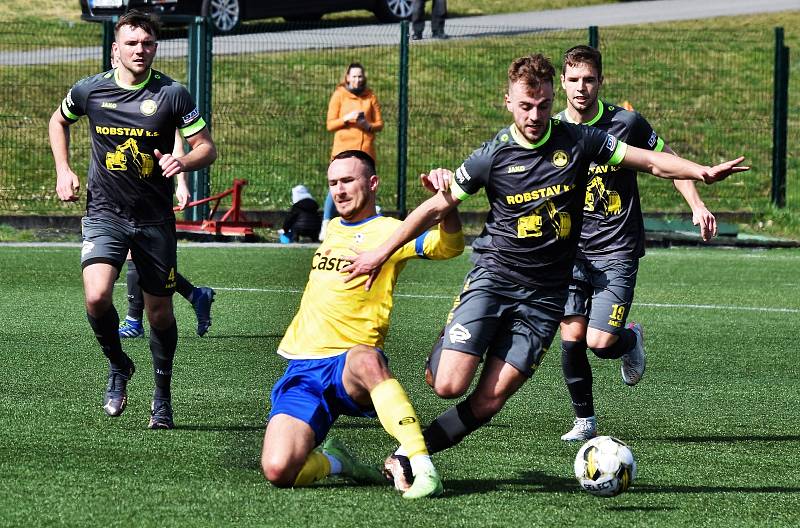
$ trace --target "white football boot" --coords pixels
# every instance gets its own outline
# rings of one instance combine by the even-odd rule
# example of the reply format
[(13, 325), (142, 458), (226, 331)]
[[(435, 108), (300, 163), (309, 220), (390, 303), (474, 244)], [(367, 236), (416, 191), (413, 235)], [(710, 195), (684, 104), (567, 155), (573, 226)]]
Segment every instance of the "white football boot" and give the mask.
[(595, 437), (596, 435), (596, 417), (594, 416), (584, 418), (575, 418), (573, 428), (565, 434), (561, 436), (561, 440), (566, 441), (585, 441)]

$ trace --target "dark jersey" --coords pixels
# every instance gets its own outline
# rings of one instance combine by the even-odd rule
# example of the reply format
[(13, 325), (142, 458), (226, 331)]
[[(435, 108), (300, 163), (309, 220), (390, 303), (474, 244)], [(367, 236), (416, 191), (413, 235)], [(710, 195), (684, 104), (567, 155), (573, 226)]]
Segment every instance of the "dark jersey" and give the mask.
[[(584, 221), (578, 251), (590, 258), (620, 258), (631, 259), (643, 257), (645, 250), (645, 236), (636, 171), (631, 169), (603, 164), (593, 164), (590, 168), (584, 210)], [(628, 111), (620, 107), (599, 101), (598, 115), (585, 124), (606, 131), (633, 147), (661, 151), (665, 143), (653, 130), (649, 123), (639, 113)], [(570, 121), (565, 110), (557, 116), (564, 121)]]
[(80, 80), (71, 89), (61, 104), (61, 114), (70, 122), (76, 122), (83, 114), (89, 117), (92, 150), (87, 185), (87, 215), (91, 217), (111, 217), (124, 219), (138, 225), (156, 224), (175, 219), (172, 208), (173, 180), (164, 177), (154, 153), (155, 148), (164, 154), (173, 152), (176, 128), (186, 137), (199, 133), (206, 125), (186, 88), (162, 73), (152, 69), (147, 80), (137, 86), (127, 86), (118, 82), (115, 69)]
[(562, 287), (569, 281), (580, 232), (588, 172), (591, 162), (616, 165), (624, 156), (626, 145), (602, 130), (551, 119), (547, 133), (537, 144), (530, 144), (514, 125), (500, 131), (494, 139), (475, 151), (456, 171), (452, 193), (461, 200), (485, 187), (490, 209), (483, 231), (473, 244), (473, 259), (475, 263), (520, 284), (528, 286)]

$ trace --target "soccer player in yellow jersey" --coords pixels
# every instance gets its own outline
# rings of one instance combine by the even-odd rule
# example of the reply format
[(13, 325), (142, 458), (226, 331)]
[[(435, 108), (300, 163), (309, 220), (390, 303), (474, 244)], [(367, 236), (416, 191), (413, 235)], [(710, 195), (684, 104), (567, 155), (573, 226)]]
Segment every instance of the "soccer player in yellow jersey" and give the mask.
[[(356, 461), (338, 441), (325, 437), (339, 415), (378, 417), (382, 425), (408, 451), (414, 483), (402, 496), (409, 499), (440, 495), (443, 489), (440, 478), (429, 458), (417, 416), (403, 388), (390, 372), (382, 349), (388, 328), (394, 287), (399, 274), (410, 258), (448, 259), (463, 253), (464, 240), (459, 217), (455, 211), (444, 216), (438, 226), (398, 249), (383, 265), (382, 272), (368, 291), (365, 287), (366, 278), (345, 283), (343, 269), (357, 252), (376, 248), (394, 232), (401, 221), (376, 214), (375, 197), (379, 182), (372, 158), (360, 151), (346, 151), (336, 156), (328, 168), (329, 186), (340, 217), (330, 221), (325, 239), (313, 257), (310, 275), (297, 313), (280, 344), (278, 353), (290, 361), (286, 371), (273, 388), (271, 396), (272, 407), (263, 445), (261, 461), (265, 478), (278, 487), (307, 486), (329, 475), (340, 474), (365, 483), (387, 483), (377, 469)], [(422, 183), (434, 193), (442, 184), (423, 175)]]

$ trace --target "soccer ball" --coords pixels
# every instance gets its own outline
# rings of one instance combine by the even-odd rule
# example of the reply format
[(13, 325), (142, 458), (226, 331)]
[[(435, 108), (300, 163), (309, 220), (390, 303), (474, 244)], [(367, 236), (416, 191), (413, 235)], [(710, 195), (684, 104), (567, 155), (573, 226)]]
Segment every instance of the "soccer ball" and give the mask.
[(630, 448), (623, 442), (616, 438), (609, 436), (600, 436), (590, 440), (581, 447), (576, 456), (574, 464), (575, 475), (582, 488), (595, 496), (610, 497), (618, 495), (628, 489), (636, 476), (637, 466)]

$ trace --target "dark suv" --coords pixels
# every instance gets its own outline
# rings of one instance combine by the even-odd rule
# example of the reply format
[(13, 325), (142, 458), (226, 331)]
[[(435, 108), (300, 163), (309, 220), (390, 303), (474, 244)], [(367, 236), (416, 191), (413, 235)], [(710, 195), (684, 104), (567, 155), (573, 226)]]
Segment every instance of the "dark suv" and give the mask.
[(106, 20), (113, 16), (122, 14), (129, 9), (137, 9), (162, 15), (188, 15), (209, 17), (217, 33), (228, 33), (237, 28), (242, 21), (278, 17), (293, 21), (300, 20), (318, 20), (323, 14), (358, 9), (365, 9), (373, 12), (381, 22), (395, 22), (410, 17), (412, 0), (80, 0), (82, 12), (82, 19), (94, 21)]

